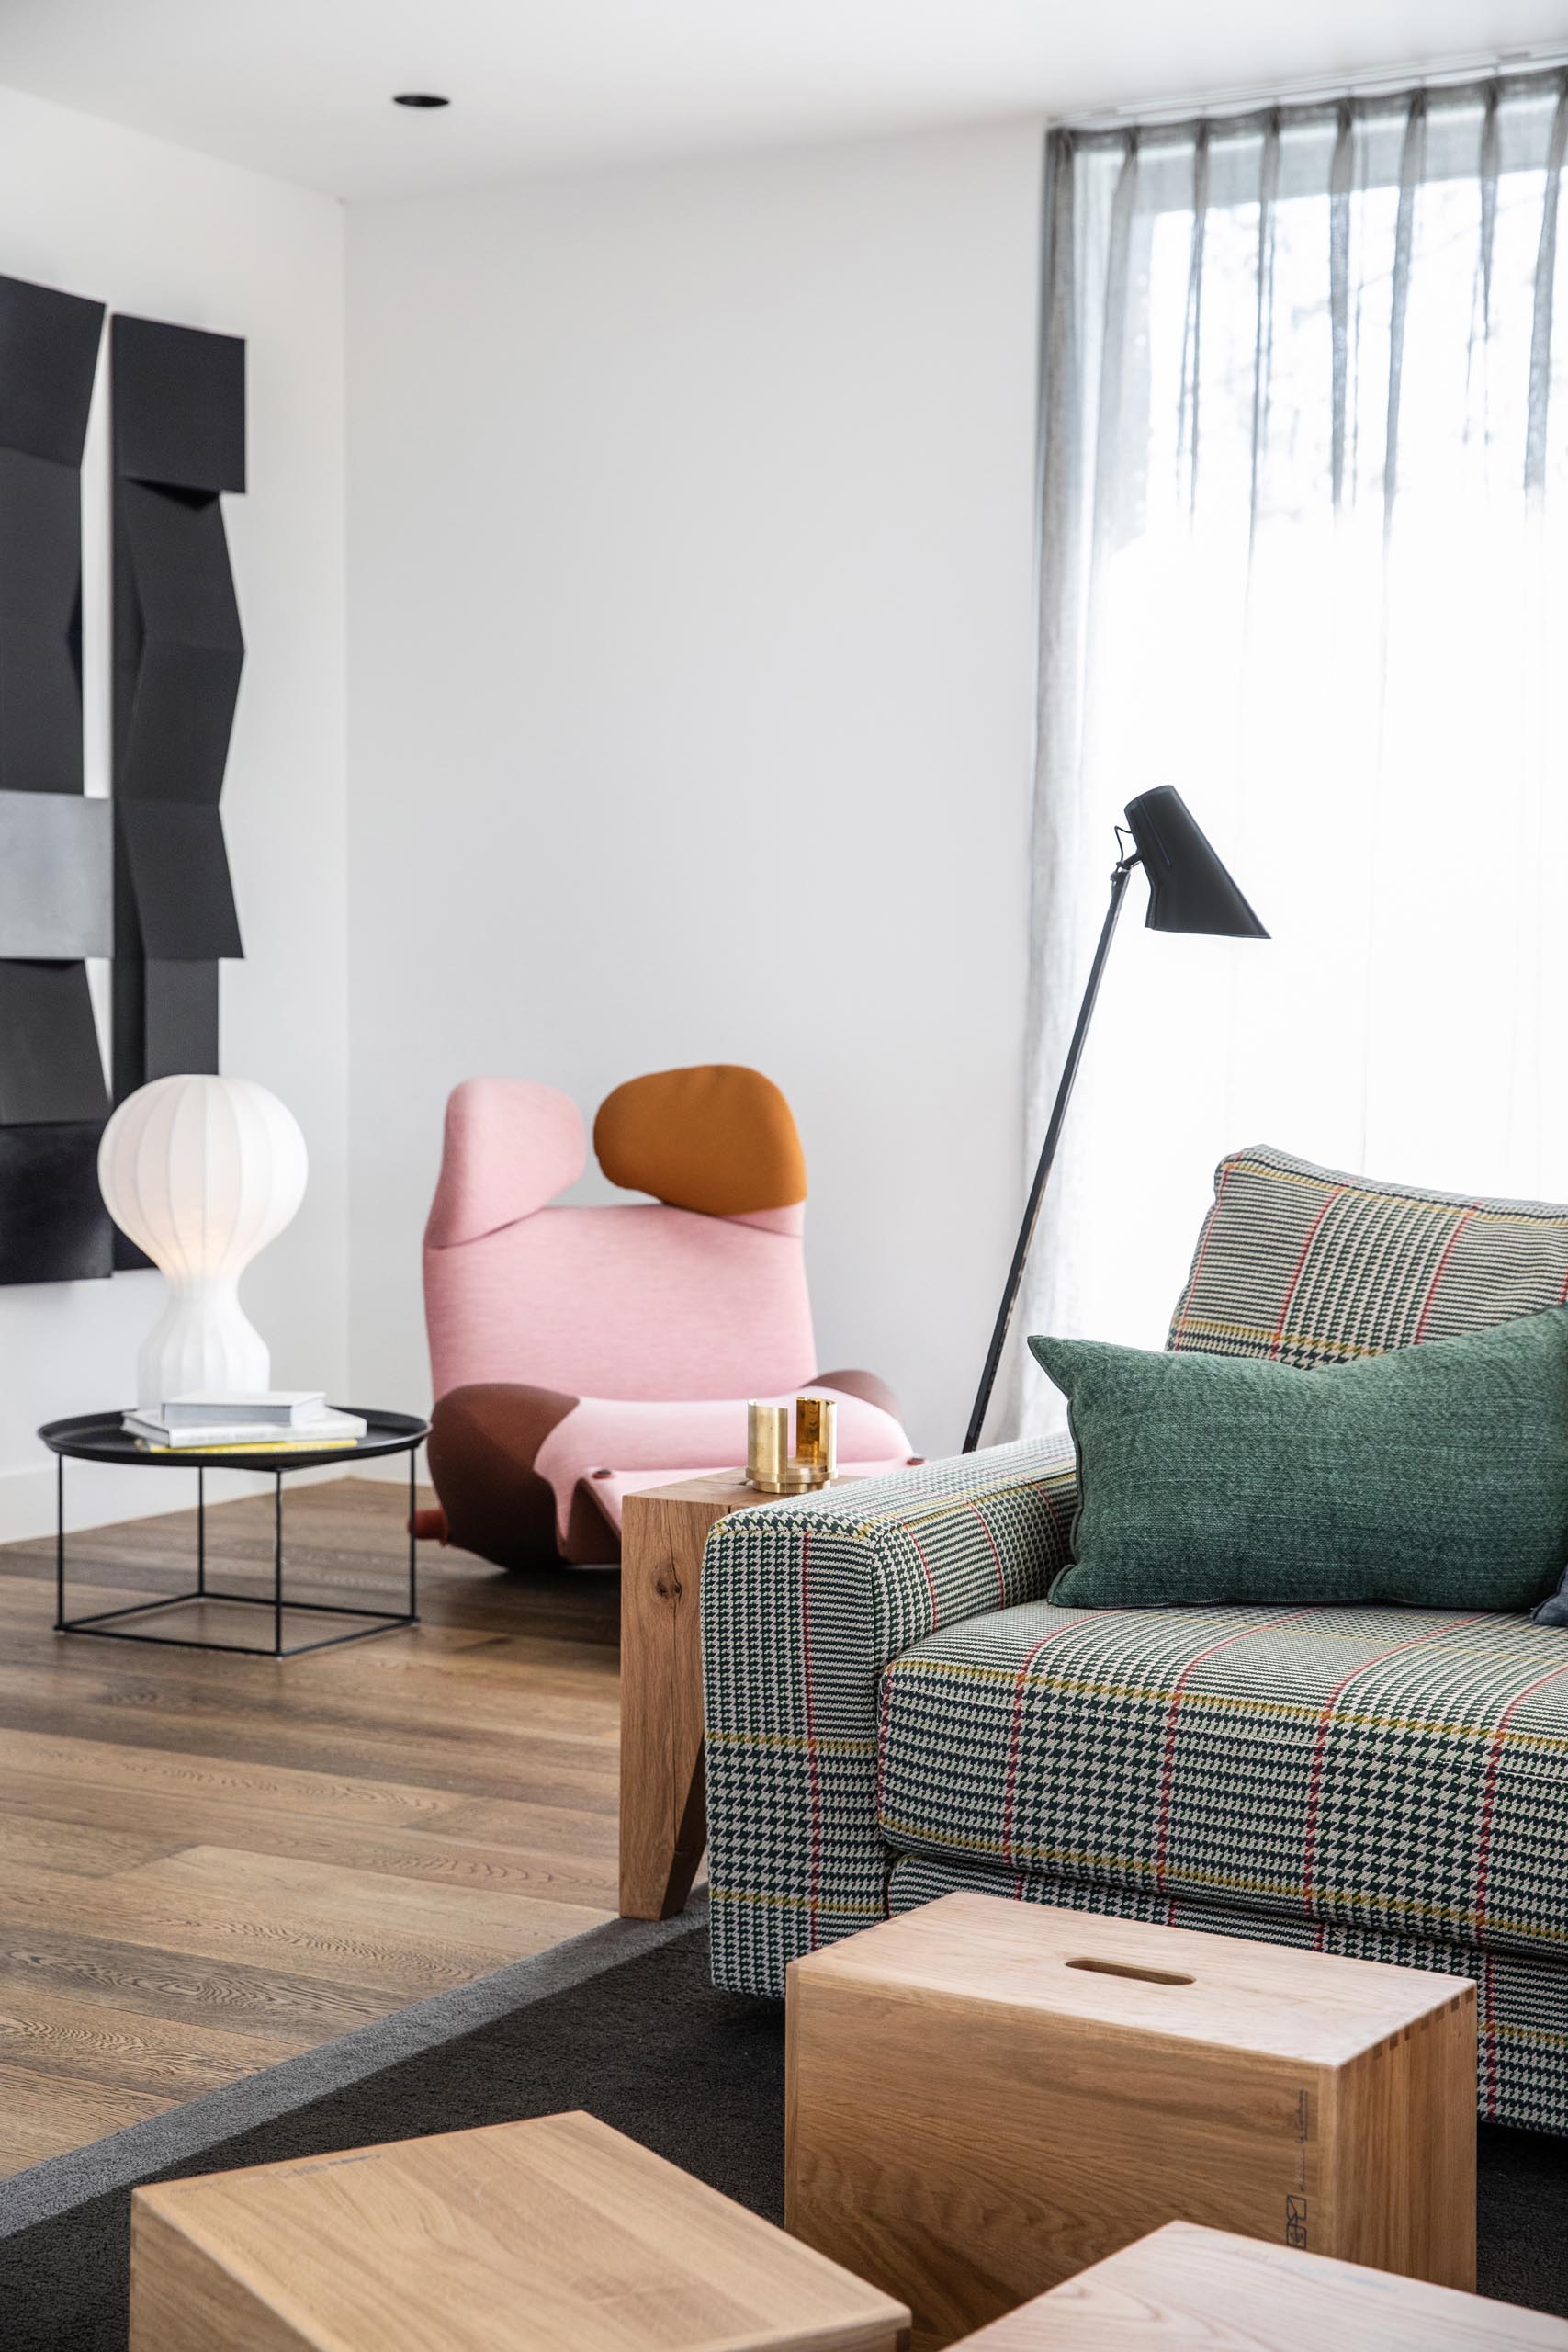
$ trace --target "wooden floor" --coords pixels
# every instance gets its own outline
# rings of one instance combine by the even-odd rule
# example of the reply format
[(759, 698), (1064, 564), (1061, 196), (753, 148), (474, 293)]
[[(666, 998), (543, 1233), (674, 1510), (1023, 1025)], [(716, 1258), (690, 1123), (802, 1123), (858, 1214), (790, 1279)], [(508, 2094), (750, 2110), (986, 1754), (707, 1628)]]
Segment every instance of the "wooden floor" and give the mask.
[[(563, 1939), (615, 1911), (618, 1578), (607, 1574), (508, 1577), (465, 1555), (421, 1547), (421, 1626), (279, 1663), (54, 1634), (53, 1542), (0, 1546), (0, 2174), (12, 2173)], [(406, 1489), (346, 1479), (288, 1493), (289, 1589), (398, 1608)], [(70, 1542), (73, 1614), (189, 1585), (195, 1517), (181, 1513), (76, 1535)], [(208, 1514), (209, 1578), (260, 1591), (271, 1577), (271, 1498), (215, 1505)], [(262, 1611), (209, 1609), (214, 1638), (254, 1640), (271, 1621)], [(303, 1638), (313, 1621), (297, 1618), (285, 1638)]]

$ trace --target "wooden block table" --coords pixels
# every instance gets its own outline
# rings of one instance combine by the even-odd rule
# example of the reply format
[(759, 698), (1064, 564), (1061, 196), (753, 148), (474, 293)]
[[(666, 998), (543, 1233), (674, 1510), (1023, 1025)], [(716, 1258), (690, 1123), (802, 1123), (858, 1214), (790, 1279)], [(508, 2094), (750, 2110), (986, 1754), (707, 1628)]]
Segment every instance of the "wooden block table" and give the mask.
[(1568, 2324), (1557, 2318), (1376, 2270), (1184, 2223), (1171, 2223), (964, 2340), (963, 2352), (1219, 2352), (1229, 2346), (1251, 2352), (1568, 2352)]
[(894, 2352), (908, 2344), (908, 2310), (586, 2114), (566, 2114), (138, 2188), (132, 2199), (130, 2352)]
[(910, 2301), (917, 2352), (953, 2340), (1171, 2220), (1190, 2220), (1462, 2288), (1473, 2287), (1475, 2247), (1475, 1989), (1470, 1980), (962, 1893), (890, 1920), (793, 1963), (788, 1973), (787, 2224), (807, 2242)]
[(705, 1843), (703, 1694), (699, 1607), (701, 1562), (707, 1534), (721, 1518), (767, 1499), (741, 1482), (739, 1470), (628, 1495), (624, 1503), (621, 1611), (620, 1914), (655, 1919), (671, 1917), (684, 1908)]

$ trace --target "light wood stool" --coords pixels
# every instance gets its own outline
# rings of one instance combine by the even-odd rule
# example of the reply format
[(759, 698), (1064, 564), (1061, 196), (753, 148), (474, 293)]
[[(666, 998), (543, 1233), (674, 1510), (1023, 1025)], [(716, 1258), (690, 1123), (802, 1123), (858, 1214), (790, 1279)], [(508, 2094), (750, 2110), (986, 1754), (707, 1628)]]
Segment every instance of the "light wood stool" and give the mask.
[(587, 2114), (565, 2114), (138, 2188), (132, 2198), (130, 2352), (897, 2352), (908, 2344), (908, 2310)]
[(1254, 2352), (1568, 2352), (1568, 2324), (1557, 2318), (1379, 2271), (1184, 2223), (1171, 2223), (964, 2340), (962, 2352), (1133, 2352), (1145, 2345), (1160, 2352), (1244, 2345)]
[(1475, 2250), (1475, 1986), (1467, 1979), (959, 1893), (795, 1961), (788, 1971), (787, 2225), (807, 2243), (910, 2301), (917, 2352), (946, 2344), (1171, 2220), (1186, 2219), (1462, 2288), (1473, 2287)]

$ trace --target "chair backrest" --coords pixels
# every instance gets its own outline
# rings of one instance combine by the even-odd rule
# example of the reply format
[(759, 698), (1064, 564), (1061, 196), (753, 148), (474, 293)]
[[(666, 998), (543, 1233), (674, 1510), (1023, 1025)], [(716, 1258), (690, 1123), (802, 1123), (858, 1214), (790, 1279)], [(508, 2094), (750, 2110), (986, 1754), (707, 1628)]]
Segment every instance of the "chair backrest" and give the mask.
[(1568, 1206), (1499, 1199), (1470, 1199), (1321, 1169), (1265, 1146), (1228, 1157), (1216, 1170), (1215, 1193), (1168, 1338), (1168, 1348), (1269, 1358), (1307, 1368), (1476, 1330), (1568, 1301)]
[(805, 1168), (795, 1127), (783, 1093), (758, 1072), (736, 1066), (708, 1066), (634, 1080), (607, 1097), (595, 1124), (594, 1143), (603, 1170), (617, 1184), (656, 1196), (652, 1204), (549, 1205), (584, 1170), (587, 1148), (581, 1115), (568, 1097), (548, 1087), (509, 1079), (470, 1079), (456, 1088), (447, 1104), (442, 1169), (424, 1238), (425, 1301), (434, 1395), (476, 1382), (516, 1382), (581, 1396), (636, 1401), (684, 1401), (771, 1394), (807, 1383), (817, 1370), (803, 1251)]

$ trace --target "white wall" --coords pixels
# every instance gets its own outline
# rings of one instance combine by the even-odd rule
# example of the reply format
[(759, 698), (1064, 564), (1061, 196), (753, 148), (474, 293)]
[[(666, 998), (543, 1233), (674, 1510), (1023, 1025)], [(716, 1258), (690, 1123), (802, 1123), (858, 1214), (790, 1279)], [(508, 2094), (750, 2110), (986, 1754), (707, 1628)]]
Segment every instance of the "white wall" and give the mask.
[(589, 1113), (618, 1080), (704, 1058), (754, 1062), (784, 1086), (804, 1132), (812, 1191), (808, 1242), (822, 1362), (867, 1363), (896, 1382), (922, 1449), (957, 1447), (1018, 1214), (1041, 133), (1029, 125), (355, 208), (348, 213), (352, 1363), (355, 1389), (402, 1404), (428, 1396), (417, 1263), (447, 1089), (469, 1072), (528, 1074), (568, 1089)]
[[(248, 651), (224, 796), (225, 822), (247, 960), (221, 970), (221, 1067), (272, 1086), (299, 1116), (311, 1155), (310, 1188), (297, 1223), (255, 1266), (243, 1289), (247, 1307), (273, 1345), (275, 1378), (341, 1390), (346, 1378), (346, 1023), (344, 606), (342, 210), (333, 201), (0, 89), (0, 271), (100, 299), (115, 309), (244, 336), (249, 345), (249, 494), (223, 502)], [(161, 1278), (148, 1272), (106, 1282), (0, 1288), (0, 1539), (38, 1532), (53, 1521), (52, 1466), (31, 1433), (42, 1419), (130, 1398), (136, 1346), (157, 1309)], [(106, 333), (84, 474), (88, 788), (107, 789), (108, 757), (108, 563)], [(80, 1466), (71, 1472), (73, 1515), (82, 1524), (186, 1502), (182, 1482)]]

